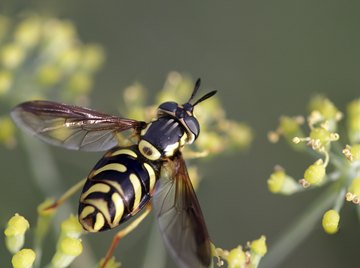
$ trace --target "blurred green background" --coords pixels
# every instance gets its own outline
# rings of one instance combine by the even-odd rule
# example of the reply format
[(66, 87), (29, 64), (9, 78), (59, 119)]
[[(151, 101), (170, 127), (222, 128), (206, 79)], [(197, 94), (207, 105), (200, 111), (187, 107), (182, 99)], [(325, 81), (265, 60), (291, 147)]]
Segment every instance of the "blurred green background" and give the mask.
[[(249, 151), (224, 156), (201, 164), (200, 169), (205, 178), (198, 192), (198, 196), (214, 243), (222, 248), (231, 248), (266, 234), (269, 249), (283, 231), (294, 222), (297, 218), (319, 194), (318, 189), (288, 197), (278, 196), (268, 193), (266, 181), (275, 164), (282, 164), (293, 177), (301, 178), (304, 169), (312, 162), (311, 158), (295, 152), (282, 142), (275, 145), (267, 141), (267, 132), (276, 128), (279, 116), (305, 114), (309, 98), (316, 93), (325, 93), (342, 111), (348, 101), (359, 97), (360, 79), (359, 71), (360, 67), (360, 1), (140, 1), (91, 1), (87, 0), (35, 1), (1, 0), (0, 13), (10, 16), (26, 9), (70, 20), (76, 25), (81, 39), (85, 42), (97, 42), (103, 46), (107, 55), (106, 64), (97, 76), (91, 98), (93, 108), (115, 114), (124, 88), (136, 81), (142, 82), (153, 95), (161, 88), (168, 73), (173, 70), (188, 73), (195, 79), (201, 76), (204, 89), (217, 89), (230, 119), (248, 122), (255, 130), (255, 140)], [(358, 261), (360, 229), (353, 206), (346, 203), (341, 213), (341, 230), (337, 235), (329, 236), (324, 233), (319, 222), (309, 237), (277, 267), (354, 267)], [(10, 150), (0, 147), (1, 176), (0, 199), (0, 225), (5, 226), (7, 220), (15, 211), (26, 216), (35, 225), (36, 212), (35, 207), (45, 198), (29, 177), (29, 162), (21, 149)], [(74, 152), (51, 147), (51, 152), (59, 165), (64, 189), (86, 175), (101, 154)], [(123, 240), (117, 250), (119, 259), (125, 267), (141, 267), (147, 238), (153, 220), (151, 216), (136, 231)], [(102, 256), (114, 232), (107, 232), (102, 234), (86, 236), (97, 259)], [(10, 256), (0, 243), (1, 267), (7, 267)], [(77, 209), (77, 197), (70, 201), (75, 214)], [(167, 267), (174, 267), (170, 260)]]

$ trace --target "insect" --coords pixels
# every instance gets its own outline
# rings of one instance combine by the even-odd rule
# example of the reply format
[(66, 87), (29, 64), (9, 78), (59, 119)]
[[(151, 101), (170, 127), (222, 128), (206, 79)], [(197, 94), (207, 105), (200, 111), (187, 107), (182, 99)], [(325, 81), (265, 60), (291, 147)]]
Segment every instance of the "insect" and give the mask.
[[(90, 172), (81, 193), (78, 212), (79, 220), (84, 229), (90, 232), (99, 232), (114, 228), (131, 218), (139, 212), (144, 211), (131, 224), (116, 234), (105, 258), (104, 267), (111, 256), (119, 240), (137, 226), (153, 206), (163, 239), (170, 254), (179, 267), (209, 267), (212, 260), (209, 235), (200, 206), (191, 183), (181, 151), (185, 144), (193, 144), (200, 132), (200, 126), (193, 112), (195, 106), (214, 95), (217, 91), (211, 91), (192, 103), (200, 86), (199, 78), (188, 101), (181, 105), (175, 102), (164, 102), (157, 108), (157, 115), (150, 123), (113, 116), (86, 108), (47, 101), (31, 101), (20, 104), (11, 111), (12, 117), (19, 127), (40, 139), (48, 143), (69, 149), (87, 151), (107, 151)], [(125, 145), (124, 141), (134, 141)], [(121, 143), (118, 136), (122, 136)]]

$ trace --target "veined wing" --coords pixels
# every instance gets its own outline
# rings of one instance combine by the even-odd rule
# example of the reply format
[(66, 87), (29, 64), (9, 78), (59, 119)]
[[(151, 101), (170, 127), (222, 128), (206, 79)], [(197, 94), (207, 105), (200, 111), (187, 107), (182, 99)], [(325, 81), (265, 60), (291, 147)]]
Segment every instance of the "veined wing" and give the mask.
[(60, 146), (68, 149), (88, 151), (104, 151), (118, 145), (118, 134), (124, 134), (127, 138), (137, 134), (146, 126), (145, 122), (122, 118), (95, 111), (90, 109), (77, 106), (68, 105), (50, 101), (31, 101), (20, 104), (13, 109), (11, 113), (12, 118), (19, 127), (42, 140), (53, 145)]
[(181, 154), (172, 161), (168, 163), (169, 165), (168, 169), (171, 175), (167, 177), (163, 176), (157, 183), (153, 199), (153, 203), (160, 228), (161, 233), (172, 256), (179, 267), (188, 268), (210, 267), (212, 260), (210, 241), (207, 229), (200, 206), (191, 183), (185, 164)]

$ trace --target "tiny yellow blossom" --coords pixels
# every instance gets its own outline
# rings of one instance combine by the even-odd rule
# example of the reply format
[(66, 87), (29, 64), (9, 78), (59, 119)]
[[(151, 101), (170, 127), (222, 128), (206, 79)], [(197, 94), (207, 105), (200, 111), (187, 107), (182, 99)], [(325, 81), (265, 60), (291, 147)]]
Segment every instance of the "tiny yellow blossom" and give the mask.
[(350, 145), (346, 145), (346, 146), (342, 151), (342, 152), (349, 161), (356, 161), (360, 160), (360, 144), (356, 144), (351, 146)]
[(35, 252), (33, 250), (29, 249), (23, 249), (19, 251), (12, 257), (12, 262), (13, 268), (31, 268), (35, 260), (36, 256)]
[(73, 215), (70, 215), (70, 217), (61, 223), (61, 232), (65, 235), (69, 237), (75, 238), (79, 238), (83, 231), (83, 229), (77, 217)]
[(346, 199), (347, 201), (351, 201), (356, 204), (360, 204), (360, 177), (358, 177), (353, 179), (348, 189), (348, 191), (346, 194)]
[(37, 72), (37, 81), (43, 86), (50, 87), (55, 85), (61, 79), (62, 75), (62, 72), (60, 67), (52, 64), (46, 64), (42, 66), (41, 66), (39, 70)]
[(10, 118), (11, 117), (6, 116), (2, 117), (0, 115), (0, 130), (1, 128), (0, 135), (0, 143), (2, 143), (9, 147), (12, 147), (16, 143), (14, 138), (15, 136), (15, 127), (13, 123)]
[(14, 69), (20, 65), (24, 60), (26, 55), (26, 53), (25, 49), (21, 47), (22, 46), (18, 43), (11, 43), (3, 46), (0, 51), (0, 58), (2, 63), (5, 68), (10, 69)]
[(239, 246), (229, 251), (227, 258), (228, 266), (230, 268), (244, 268), (246, 264), (246, 255), (241, 246)]
[(320, 128), (315, 128), (311, 130), (310, 135), (310, 139), (315, 143), (319, 142), (318, 147), (322, 147), (327, 145), (331, 140), (331, 133), (327, 130), (325, 128), (319, 127)]
[(348, 104), (347, 109), (348, 116), (347, 120), (348, 130), (349, 139), (350, 139), (352, 143), (360, 143), (360, 99), (356, 99)]
[(267, 252), (266, 238), (265, 236), (261, 236), (259, 239), (255, 240), (250, 243), (250, 247), (252, 254), (254, 253), (261, 256), (264, 256)]
[(81, 254), (83, 249), (80, 238), (79, 239), (67, 237), (60, 241), (59, 245), (55, 254), (51, 262), (54, 267), (58, 268), (62, 268), (67, 267), (73, 262), (75, 258)]
[(274, 172), (272, 173), (267, 181), (269, 191), (273, 193), (275, 193), (287, 195), (293, 194), (295, 192), (303, 190), (293, 178), (286, 174), (284, 169), (278, 166), (276, 166)]
[(88, 44), (90, 45), (86, 45), (82, 48), (81, 55), (81, 59), (80, 64), (81, 66), (84, 70), (89, 72), (93, 72), (99, 69), (102, 65), (105, 59), (105, 55), (104, 51), (101, 46), (100, 46), (96, 44)]
[(338, 228), (340, 217), (339, 213), (335, 210), (329, 210), (323, 215), (322, 224), (322, 225), (326, 233), (331, 234), (333, 234), (337, 232), (338, 230)]
[(80, 48), (78, 47), (70, 47), (58, 55), (57, 63), (59, 64), (59, 67), (65, 71), (73, 71), (78, 65), (80, 60), (81, 52)]
[(310, 102), (309, 107), (310, 112), (314, 111), (318, 111), (326, 120), (334, 119), (336, 120), (340, 119), (341, 115), (341, 114), (335, 105), (327, 98), (323, 96), (319, 95), (312, 98)]
[(30, 226), (28, 221), (22, 216), (16, 213), (8, 222), (7, 224), (7, 228), (5, 229), (4, 233), (6, 237), (6, 245), (8, 249), (11, 253), (14, 253), (18, 251), (23, 247), (25, 238), (25, 233)]
[(26, 47), (33, 47), (39, 42), (41, 34), (41, 19), (37, 16), (33, 15), (26, 18), (19, 23), (14, 34), (14, 39), (23, 46)]
[(320, 159), (315, 162), (315, 163), (311, 165), (305, 170), (304, 175), (304, 180), (310, 184), (311, 185), (318, 185), (322, 183), (325, 177), (326, 173), (326, 168), (324, 164), (322, 159)]
[(75, 72), (70, 78), (68, 82), (67, 81), (66, 89), (68, 92), (72, 92), (74, 94), (85, 94), (89, 92), (92, 86), (92, 78), (90, 74), (83, 72)]
[(10, 89), (12, 85), (13, 81), (13, 76), (11, 72), (6, 70), (1, 70), (0, 73), (0, 96), (4, 95), (9, 92)]

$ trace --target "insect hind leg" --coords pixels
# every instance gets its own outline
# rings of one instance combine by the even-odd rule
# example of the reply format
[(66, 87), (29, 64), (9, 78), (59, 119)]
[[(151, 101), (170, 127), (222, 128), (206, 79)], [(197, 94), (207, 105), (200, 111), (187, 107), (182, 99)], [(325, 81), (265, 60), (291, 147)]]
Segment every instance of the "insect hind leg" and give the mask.
[(146, 217), (150, 212), (151, 211), (151, 207), (150, 203), (148, 203), (145, 208), (144, 212), (126, 227), (115, 234), (103, 261), (101, 263), (101, 268), (106, 268), (106, 266), (108, 262), (113, 255), (113, 253), (118, 244), (120, 240), (136, 228)]

